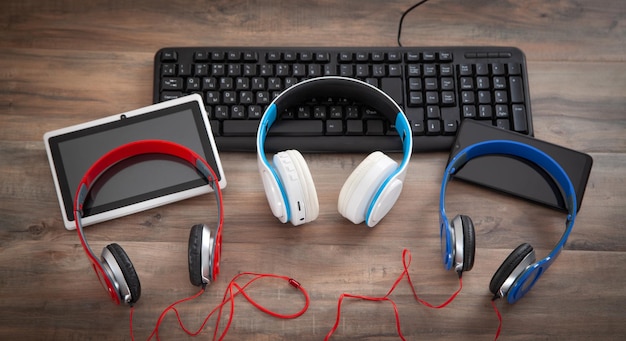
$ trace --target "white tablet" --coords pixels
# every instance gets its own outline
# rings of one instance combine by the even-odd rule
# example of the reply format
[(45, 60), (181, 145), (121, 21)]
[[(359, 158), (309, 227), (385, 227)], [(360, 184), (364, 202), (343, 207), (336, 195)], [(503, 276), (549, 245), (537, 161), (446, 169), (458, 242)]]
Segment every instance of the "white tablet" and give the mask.
[[(186, 146), (205, 158), (217, 175), (220, 186), (226, 188), (226, 181), (207, 115), (200, 95), (194, 94), (123, 113), (45, 133), (44, 141), (58, 198), (65, 227), (70, 230), (75, 229), (73, 212), (74, 196), (79, 182), (89, 167), (103, 155), (112, 149), (130, 142), (149, 139), (167, 140)], [(131, 158), (118, 163), (105, 172), (94, 185), (85, 201), (83, 224), (85, 226), (138, 212), (212, 191), (206, 180), (199, 176), (193, 167), (174, 157), (145, 155)]]

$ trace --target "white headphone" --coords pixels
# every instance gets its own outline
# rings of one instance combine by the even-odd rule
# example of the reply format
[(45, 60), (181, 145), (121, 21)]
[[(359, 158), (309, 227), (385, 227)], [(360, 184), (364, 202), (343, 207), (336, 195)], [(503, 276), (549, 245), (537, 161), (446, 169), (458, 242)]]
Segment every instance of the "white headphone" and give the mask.
[(346, 98), (373, 108), (394, 125), (402, 142), (403, 158), (400, 165), (382, 152), (378, 151), (372, 153), (362, 161), (348, 178), (340, 191), (338, 202), (338, 210), (341, 215), (356, 224), (365, 221), (369, 227), (373, 227), (389, 212), (400, 195), (413, 147), (412, 135), (409, 122), (402, 110), (388, 95), (370, 84), (351, 78), (330, 76), (310, 79), (298, 83), (279, 94), (267, 108), (260, 122), (257, 134), (257, 156), (259, 169), (268, 201), (273, 214), (283, 223), (289, 221), (295, 226), (315, 220), (320, 212), (316, 189), (309, 169), (301, 153), (296, 150), (289, 150), (277, 153), (273, 157), (274, 166), (266, 159), (264, 145), (271, 126), (283, 110), (311, 99), (331, 97)]

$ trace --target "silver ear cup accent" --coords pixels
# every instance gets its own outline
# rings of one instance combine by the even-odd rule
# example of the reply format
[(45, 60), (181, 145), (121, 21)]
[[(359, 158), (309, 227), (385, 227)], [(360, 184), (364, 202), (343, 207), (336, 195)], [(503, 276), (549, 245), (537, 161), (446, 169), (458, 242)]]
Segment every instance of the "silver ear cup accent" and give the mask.
[(454, 269), (458, 272), (463, 270), (464, 262), (464, 245), (463, 224), (462, 219), (460, 215), (456, 215), (452, 220), (452, 224), (454, 233), (452, 235), (454, 239), (453, 241), (454, 247)]
[(214, 259), (214, 255), (216, 242), (215, 237), (209, 227), (203, 224), (202, 233), (201, 256), (201, 268), (202, 282), (205, 284), (210, 284), (214, 280), (213, 275)]
[(508, 293), (510, 289), (520, 275), (531, 265), (536, 261), (535, 253), (534, 249), (527, 254), (506, 279), (502, 285), (498, 290), (497, 295), (500, 297), (505, 297)]
[(126, 303), (130, 303), (132, 299), (129, 286), (128, 285), (121, 269), (115, 258), (109, 249), (105, 247), (102, 252), (101, 257), (101, 264), (106, 274), (110, 279), (120, 299)]

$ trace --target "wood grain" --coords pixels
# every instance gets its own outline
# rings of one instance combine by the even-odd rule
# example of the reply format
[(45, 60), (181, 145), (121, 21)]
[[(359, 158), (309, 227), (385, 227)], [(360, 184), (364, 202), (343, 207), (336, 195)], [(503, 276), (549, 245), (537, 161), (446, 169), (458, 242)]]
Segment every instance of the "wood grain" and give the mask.
[[(111, 305), (95, 277), (75, 235), (63, 226), (41, 135), (48, 131), (151, 104), (153, 54), (164, 46), (395, 46), (398, 20), (411, 1), (146, 1), (8, 0), (0, 15), (0, 339), (34, 340), (129, 340), (129, 309)], [(406, 46), (453, 45), (507, 45), (521, 47), (527, 58), (535, 134), (539, 138), (593, 155), (594, 163), (577, 223), (563, 253), (528, 296), (514, 305), (497, 302), (503, 316), (502, 340), (619, 340), (626, 334), (626, 293), (623, 288), (626, 259), (626, 191), (624, 172), (626, 168), (626, 59), (626, 7), (622, 1), (547, 1), (439, 0), (422, 5), (405, 18), (401, 42)], [(226, 340), (322, 340), (336, 319), (337, 300), (342, 292), (383, 296), (402, 272), (402, 250), (409, 249), (413, 258), (409, 270), (418, 296), (432, 303), (442, 303), (459, 285), (456, 275), (445, 271), (440, 263), (438, 216), (438, 195), (446, 153), (414, 154), (401, 198), (388, 217), (374, 229), (353, 225), (337, 214), (336, 203), (342, 183), (365, 156), (356, 154), (306, 154), (320, 198), (320, 217), (313, 223), (295, 229), (277, 222), (268, 209), (253, 154), (220, 153), (229, 184), (224, 193), (225, 217), (222, 273), (200, 298), (179, 306), (186, 325), (194, 330), (220, 301), (230, 279), (241, 272), (277, 273), (297, 279), (309, 292), (312, 304), (301, 318), (283, 321), (263, 314), (238, 297), (235, 316)], [(469, 214), (476, 224), (477, 248), (475, 268), (463, 276), (463, 289), (454, 302), (444, 309), (432, 310), (416, 302), (405, 279), (393, 293), (407, 340), (493, 340), (498, 323), (487, 288), (492, 275), (509, 252), (523, 241), (533, 244), (539, 256), (546, 254), (560, 238), (565, 218), (562, 213), (468, 184), (453, 181), (446, 196), (448, 214)], [(87, 228), (88, 239), (96, 252), (112, 241), (124, 246), (142, 282), (142, 296), (135, 309), (134, 326), (136, 339), (147, 339), (164, 307), (198, 291), (189, 283), (187, 269), (187, 240), (190, 227), (199, 222), (215, 223), (215, 204), (212, 196), (201, 196)], [(346, 300), (335, 339), (398, 340), (391, 304)], [(264, 280), (249, 288), (254, 298), (280, 312), (296, 312), (304, 301), (295, 289), (277, 280)], [(161, 340), (187, 340), (174, 316), (169, 314), (160, 329)], [(201, 334), (202, 339), (213, 337), (214, 318)]]

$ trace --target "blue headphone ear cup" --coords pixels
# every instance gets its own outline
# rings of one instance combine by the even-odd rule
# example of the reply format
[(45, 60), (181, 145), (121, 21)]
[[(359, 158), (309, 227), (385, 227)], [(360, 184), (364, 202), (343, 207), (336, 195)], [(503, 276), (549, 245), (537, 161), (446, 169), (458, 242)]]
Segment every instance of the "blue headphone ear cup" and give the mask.
[[(126, 253), (119, 244), (113, 243), (106, 246), (106, 250), (112, 255), (117, 265), (122, 272), (123, 278), (118, 278), (118, 276), (113, 275), (118, 287), (125, 284), (128, 287), (130, 295), (130, 300), (126, 302), (131, 305), (137, 302), (141, 294), (141, 285), (137, 274), (131, 261)], [(103, 255), (103, 262), (107, 263), (108, 268), (112, 267)]]
[(204, 284), (202, 278), (202, 259), (201, 250), (202, 244), (203, 224), (197, 224), (192, 226), (189, 237), (188, 246), (188, 262), (189, 278), (192, 285), (196, 286), (200, 286)]
[(534, 252), (533, 247), (527, 243), (523, 243), (513, 250), (494, 274), (490, 282), (489, 288), (490, 292), (499, 297), (499, 293), (502, 287), (508, 279), (527, 256)]

